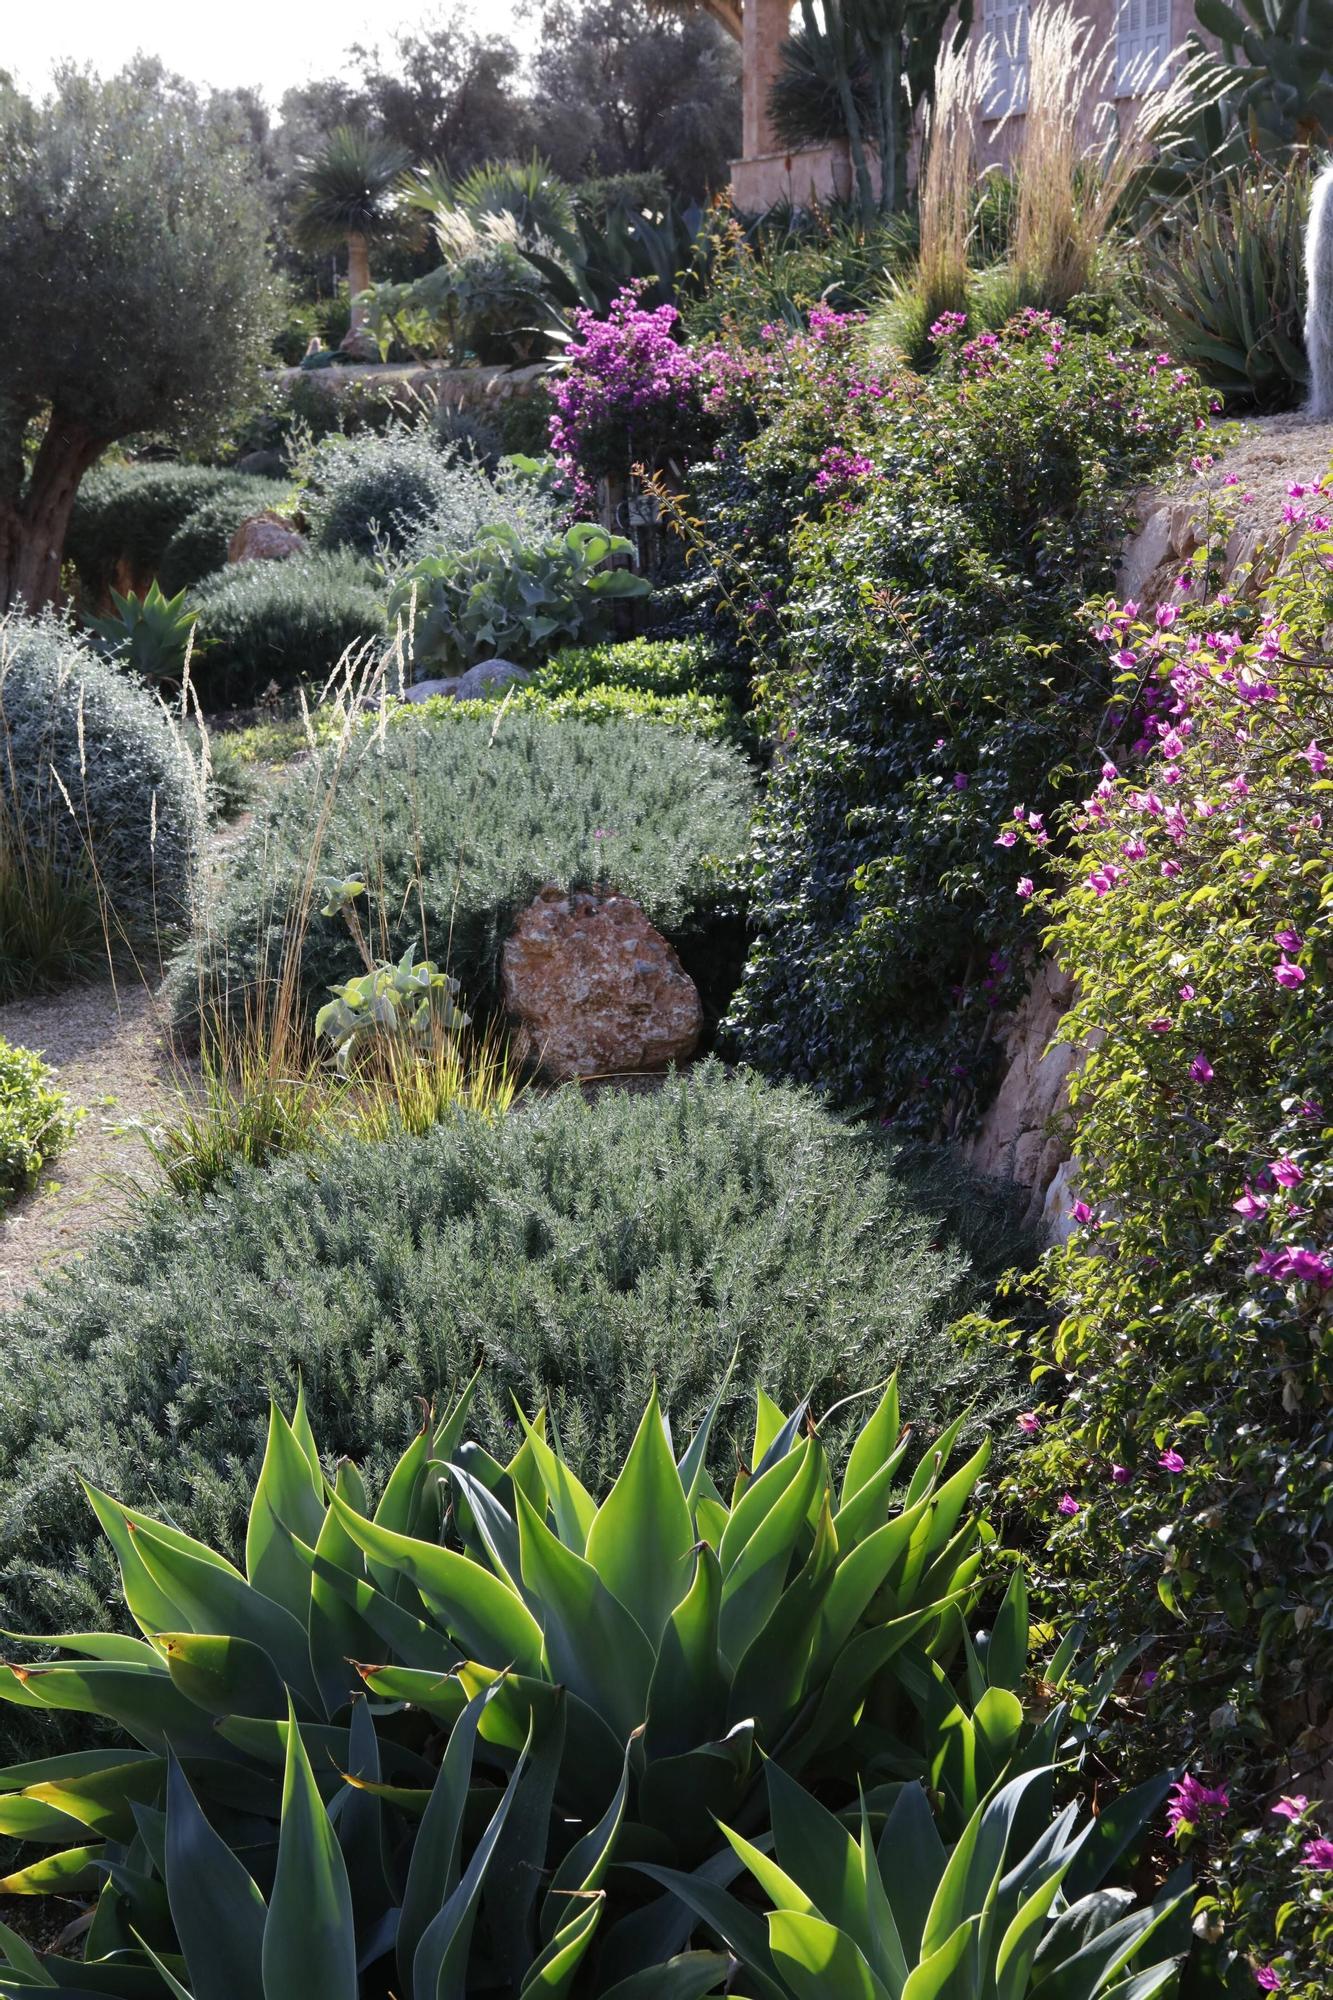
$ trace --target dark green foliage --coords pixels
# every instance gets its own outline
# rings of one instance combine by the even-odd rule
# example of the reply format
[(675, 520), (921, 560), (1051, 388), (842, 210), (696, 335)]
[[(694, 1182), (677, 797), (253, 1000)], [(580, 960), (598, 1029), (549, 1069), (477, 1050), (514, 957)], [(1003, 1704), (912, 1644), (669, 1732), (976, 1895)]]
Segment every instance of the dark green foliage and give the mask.
[(1219, 177), (1173, 208), (1147, 247), (1143, 282), (1144, 306), (1161, 321), (1172, 356), (1199, 371), (1201, 379), (1236, 407), (1268, 411), (1299, 407), (1307, 392), (1308, 376), (1302, 332), (1305, 309), (1304, 239), (1310, 199), (1310, 172), (1303, 159), (1279, 174), (1251, 164)]
[[(330, 780), (317, 768), (286, 785), (230, 871), (230, 885), (194, 961), (176, 968), (178, 1007), (187, 1015), (197, 1008), (198, 982), (233, 1010), (275, 978), (282, 962), (291, 906), (306, 876), (368, 884), (367, 927), (379, 956), (398, 959), (411, 941), (461, 979), (468, 1008), (484, 1008), (495, 996), (499, 952), (516, 913), (550, 880), (574, 887), (608, 881), (640, 902), (651, 920), (678, 945), (701, 984), (715, 983), (714, 955), (731, 958), (739, 928), (733, 877), (747, 840), (753, 782), (739, 753), (647, 724), (553, 722), (510, 713), (497, 728), (493, 717), (432, 725), (405, 720), (389, 730), (383, 748), (362, 736), (349, 755), (321, 843), (312, 858), (312, 835)], [(341, 920), (312, 914), (301, 948), (300, 991), (317, 1006), (330, 986), (356, 970), (354, 949)]]
[(107, 590), (119, 564), (124, 563), (130, 582), (157, 576), (171, 540), (198, 506), (232, 490), (248, 490), (250, 483), (245, 476), (199, 465), (153, 462), (112, 464), (97, 467), (82, 482), (71, 519), (65, 546), (65, 558), (74, 564), (86, 599), (96, 602)]
[(0, 647), (0, 823), (15, 821), (28, 848), (77, 878), (94, 877), (112, 912), (112, 935), (121, 925), (139, 934), (177, 924), (187, 916), (200, 835), (199, 805), (190, 762), (153, 696), (54, 623), (10, 621)]
[(189, 87), (142, 58), (103, 81), (71, 64), (59, 68), (47, 99), (31, 103), (7, 81), (0, 91), (0, 294), (7, 302), (4, 369), (0, 379), (0, 504), (10, 511), (0, 566), (0, 600), (40, 610), (58, 593), (60, 552), (79, 481), (102, 453), (119, 439), (147, 433), (206, 443), (233, 409), (257, 389), (279, 303), (267, 243), (268, 218), (246, 154), (202, 109)]
[(279, 509), (290, 497), (290, 488), (283, 482), (236, 473), (228, 476), (227, 483), (211, 494), (203, 495), (177, 528), (162, 551), (156, 574), (163, 590), (170, 595), (195, 586), (205, 578), (224, 567), (231, 538), (245, 520), (263, 511)]
[(57, 1087), (57, 1076), (34, 1051), (13, 1044), (0, 1037), (0, 1210), (35, 1181), (45, 1161), (67, 1143), (73, 1131), (69, 1097)]
[(225, 706), (253, 701), (270, 686), (323, 685), (349, 648), (358, 650), (379, 639), (386, 629), (382, 584), (370, 566), (350, 556), (318, 553), (277, 561), (256, 561), (232, 566), (204, 581), (192, 600), (199, 613), (193, 677), (205, 706)]
[[(1103, 664), (1079, 614), (1088, 592), (1111, 581), (1119, 521), (1114, 487), (1137, 479), (1192, 431), (1203, 401), (1195, 389), (1041, 316), (1019, 316), (1001, 350), (983, 349), (979, 368), (859, 399), (878, 413), (819, 449), (831, 378), (816, 372), (817, 403), (790, 396), (787, 414), (741, 457), (754, 489), (775, 478), (754, 522), (732, 543), (745, 508), (736, 480), (711, 531), (724, 561), (741, 565), (732, 598), (768, 606), (758, 629), (782, 664), (767, 683), (784, 735), (757, 824), (751, 890), (756, 939), (728, 1026), (746, 1059), (827, 1088), (841, 1101), (884, 1109), (911, 1128), (956, 1133), (986, 1097), (998, 1051), (991, 1027), (997, 1005), (1022, 990), (1021, 953), (1033, 940), (1016, 887), (1022, 871), (998, 837), (1018, 807), (1045, 812), (1068, 791), (1064, 761), (1095, 734), (1106, 698)], [(802, 504), (817, 509), (816, 465), (834, 502), (821, 520), (781, 532)], [(772, 622), (789, 587), (783, 629)]]
[[(976, 1391), (975, 1361), (944, 1329), (971, 1289), (966, 1257), (941, 1227), (935, 1191), (922, 1203), (894, 1172), (874, 1134), (846, 1129), (800, 1094), (706, 1065), (650, 1094), (556, 1092), (495, 1122), (460, 1118), (419, 1139), (356, 1145), (241, 1176), (197, 1210), (160, 1197), (131, 1236), (109, 1234), (84, 1263), (27, 1300), (7, 1328), (8, 1367), (0, 1397), (0, 1529), (6, 1554), (3, 1624), (20, 1629), (76, 1629), (103, 1615), (113, 1582), (74, 1471), (236, 1554), (265, 1437), (269, 1388), (291, 1408), (299, 1375), (324, 1449), (362, 1459), (374, 1490), (418, 1422), (417, 1398), (447, 1398), (485, 1360), (470, 1429), (503, 1461), (521, 1443), (509, 1391), (527, 1408), (548, 1403), (575, 1469), (597, 1491), (620, 1460), (654, 1375), (683, 1447), (739, 1344), (738, 1383), (754, 1376), (787, 1408), (809, 1393), (818, 1412), (901, 1366), (904, 1406), (925, 1435)], [(719, 1428), (718, 1476), (729, 1482), (736, 1403), (729, 1398)], [(826, 1440), (835, 1454), (870, 1408), (858, 1402), (834, 1420)], [(1009, 1394), (1004, 1370), (990, 1365), (978, 1417)]]
[[(1219, 105), (1200, 118), (1200, 145), (1216, 160), (1224, 151), (1228, 164), (1238, 164), (1258, 153), (1270, 158), (1281, 158), (1293, 148), (1315, 147), (1333, 137), (1333, 6), (1326, 0), (1204, 0), (1194, 0), (1198, 22), (1220, 41), (1226, 62), (1233, 69), (1233, 87)], [(1194, 35), (1188, 47), (1200, 49), (1202, 39)]]

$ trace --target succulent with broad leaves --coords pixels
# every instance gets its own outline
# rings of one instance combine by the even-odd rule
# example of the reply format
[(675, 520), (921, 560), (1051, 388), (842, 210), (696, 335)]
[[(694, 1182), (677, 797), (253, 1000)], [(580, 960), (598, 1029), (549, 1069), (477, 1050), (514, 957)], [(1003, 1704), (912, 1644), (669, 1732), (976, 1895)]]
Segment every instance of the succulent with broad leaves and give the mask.
[(469, 1027), (470, 1017), (458, 1004), (459, 980), (440, 971), (431, 960), (415, 961), (415, 945), (410, 945), (398, 963), (381, 963), (362, 974), (331, 988), (334, 997), (320, 1009), (315, 1022), (316, 1034), (326, 1036), (334, 1045), (338, 1069), (345, 1072), (355, 1054), (386, 1036), (402, 1036), (424, 1045), (434, 1034), (453, 1035)]
[[(758, 1914), (726, 1891), (748, 1857), (776, 1846), (790, 1872), (814, 1865), (811, 1898), (829, 1927), (851, 1918), (827, 1897), (816, 1854), (789, 1853), (784, 1807), (800, 1777), (864, 1814), (893, 1852), (924, 1776), (939, 1807), (915, 1864), (931, 1911), (956, 1878), (966, 1921), (1016, 1772), (1026, 1813), (1049, 1818), (1052, 1762), (1069, 1751), (1071, 1708), (1061, 1701), (1031, 1728), (1019, 1701), (1029, 1642), (1024, 1588), (1015, 1578), (989, 1636), (967, 1634), (989, 1530), (971, 1508), (987, 1445), (949, 1474), (961, 1417), (911, 1465), (892, 1383), (857, 1437), (839, 1483), (804, 1405), (787, 1417), (759, 1392), (754, 1440), (726, 1499), (708, 1471), (708, 1441), (725, 1386), (679, 1459), (654, 1391), (620, 1475), (600, 1506), (577, 1480), (539, 1413), (506, 1466), (462, 1437), (472, 1388), (416, 1436), (373, 1509), (354, 1465), (325, 1475), (303, 1402), (289, 1422), (276, 1408), (249, 1518), (244, 1573), (183, 1533), (89, 1488), (142, 1637), (78, 1632), (47, 1642), (76, 1657), (0, 1670), (0, 1698), (27, 1708), (81, 1711), (113, 1723), (130, 1741), (0, 1771), (0, 1830), (53, 1850), (0, 1883), (6, 1893), (91, 1897), (82, 1965), (40, 1953), (0, 1927), (0, 1996), (58, 1984), (67, 1992), (202, 2000), (425, 2000), (584, 1995), (620, 2000), (683, 2000), (728, 1988), (769, 1999), (790, 1991)], [(1061, 1923), (1059, 1863), (1074, 1840), (1069, 1814), (1048, 1834), (1038, 1926)], [(940, 1879), (928, 1879), (936, 1824), (959, 1845)], [(1063, 1981), (1046, 2000), (1085, 2000), (1108, 1989)], [(942, 1992), (917, 1971), (900, 2000)], [(995, 1918), (986, 1904), (976, 1931), (988, 1949)], [(1071, 1663), (1068, 1646), (1047, 1673), (1058, 1685)], [(962, 1657), (961, 1689), (952, 1689), (944, 1663)]]

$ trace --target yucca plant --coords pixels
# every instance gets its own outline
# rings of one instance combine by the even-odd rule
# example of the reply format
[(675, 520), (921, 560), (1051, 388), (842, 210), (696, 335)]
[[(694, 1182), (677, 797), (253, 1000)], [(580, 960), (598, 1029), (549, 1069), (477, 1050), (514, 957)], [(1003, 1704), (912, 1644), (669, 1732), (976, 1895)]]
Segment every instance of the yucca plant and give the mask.
[[(987, 1444), (949, 1474), (961, 1417), (910, 1468), (895, 1384), (889, 1384), (836, 1482), (805, 1407), (786, 1416), (760, 1393), (753, 1441), (726, 1500), (705, 1464), (717, 1402), (679, 1460), (654, 1391), (620, 1475), (599, 1506), (574, 1475), (538, 1415), (506, 1466), (462, 1439), (471, 1389), (407, 1448), (374, 1511), (350, 1462), (327, 1479), (300, 1398), (291, 1423), (275, 1408), (248, 1524), (245, 1574), (177, 1529), (88, 1490), (119, 1560), (127, 1605), (142, 1637), (77, 1632), (49, 1642), (77, 1658), (3, 1669), (0, 1697), (28, 1708), (82, 1711), (115, 1723), (133, 1747), (81, 1751), (0, 1772), (0, 1830), (54, 1849), (0, 1883), (6, 1893), (96, 1894), (86, 1945), (89, 1990), (194, 1995), (316, 1996), (546, 1994), (610, 1992), (687, 1948), (694, 1921), (673, 1893), (656, 1902), (628, 1862), (693, 1872), (728, 1860), (716, 1820), (764, 1838), (763, 1758), (851, 1793), (862, 1770), (889, 1781), (942, 1773), (954, 1751), (924, 1742), (914, 1718), (931, 1716), (960, 1643), (981, 1690), (948, 1701), (949, 1732), (969, 1768), (957, 1796), (970, 1813), (976, 1788), (1062, 1728), (1048, 1717), (1025, 1744), (1020, 1703), (999, 1678), (1021, 1680), (1028, 1642), (1019, 1586), (984, 1646), (963, 1637), (990, 1531), (971, 1507)], [(11, 1941), (0, 1995), (28, 1989), (45, 1964)], [(627, 1992), (711, 1991), (725, 1966), (724, 1962), (678, 1967), (679, 1982)]]
[(1159, 1953), (1189, 1889), (1187, 1868), (1145, 1907), (1128, 1892), (1100, 1887), (1166, 1792), (1165, 1778), (1129, 1794), (1096, 1819), (1083, 1818), (1072, 1803), (1052, 1821), (1045, 1800), (1047, 1772), (1033, 1771), (1011, 1779), (975, 1810), (952, 1849), (942, 1841), (924, 1788), (905, 1785), (889, 1805), (875, 1841), (869, 1807), (838, 1818), (772, 1763), (766, 1771), (772, 1838), (760, 1846), (723, 1827), (735, 1856), (757, 1883), (770, 1907), (764, 1919), (721, 1887), (649, 1867), (725, 1942), (765, 2000), (1039, 2000), (1148, 2000), (1172, 1982), (1189, 1936), (1171, 1938), (1167, 1955), (1143, 1964), (1150, 1943)]

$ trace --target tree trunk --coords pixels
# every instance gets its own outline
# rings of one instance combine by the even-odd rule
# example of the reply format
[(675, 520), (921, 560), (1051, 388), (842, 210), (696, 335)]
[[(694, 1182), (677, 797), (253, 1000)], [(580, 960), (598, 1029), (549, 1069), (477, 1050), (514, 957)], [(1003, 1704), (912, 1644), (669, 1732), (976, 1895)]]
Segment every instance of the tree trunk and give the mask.
[(351, 330), (356, 331), (365, 323), (367, 312), (365, 306), (358, 303), (359, 296), (370, 288), (371, 281), (367, 240), (364, 235), (354, 232), (348, 235), (348, 279), (351, 302)]
[(68, 524), (81, 479), (108, 442), (54, 408), (51, 414), (24, 494), (0, 497), (0, 609), (9, 610), (21, 605), (32, 613), (48, 607), (58, 595), (61, 561)]

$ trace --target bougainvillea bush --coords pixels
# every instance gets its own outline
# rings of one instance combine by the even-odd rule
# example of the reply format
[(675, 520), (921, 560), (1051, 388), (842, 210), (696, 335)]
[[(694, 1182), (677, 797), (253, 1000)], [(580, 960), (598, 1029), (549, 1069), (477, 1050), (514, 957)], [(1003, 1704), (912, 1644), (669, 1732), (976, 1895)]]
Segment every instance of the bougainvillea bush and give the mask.
[(1333, 502), (1298, 481), (1287, 514), (1307, 532), (1292, 563), (1255, 603), (1207, 595), (1205, 566), (1149, 620), (1114, 605), (1099, 629), (1134, 697), (1132, 749), (1108, 762), (1092, 796), (1077, 809), (1047, 942), (1079, 983), (1068, 1034), (1089, 1049), (1075, 1092), (1078, 1185), (1071, 1241), (1049, 1254), (1039, 1281), (1059, 1324), (1037, 1356), (1037, 1398), (1017, 1488), (1036, 1519), (1051, 1523), (1050, 1579), (1064, 1612), (1081, 1600), (1117, 1642), (1148, 1639), (1116, 1759), (1188, 1766), (1172, 1834), (1198, 1867), (1213, 1965), (1239, 1994), (1260, 1986), (1306, 2000), (1333, 1990), (1333, 1810), (1326, 1805), (1333, 1654), (1333, 1412), (1333, 1018), (1328, 999), (1333, 957), (1333, 698), (1326, 644), (1333, 599)]
[[(1096, 336), (1071, 334), (1044, 314), (1022, 314), (1005, 332), (951, 349), (956, 329), (938, 330), (949, 357), (929, 382), (882, 383), (854, 373), (854, 346), (841, 349), (836, 367), (803, 356), (778, 421), (740, 454), (748, 478), (761, 484), (776, 465), (782, 508), (801, 511), (787, 540), (793, 581), (766, 656), (764, 693), (781, 745), (756, 828), (752, 885), (756, 939), (729, 1022), (735, 1048), (762, 1067), (799, 1077), (913, 1130), (958, 1132), (985, 1096), (997, 1059), (995, 1009), (1020, 989), (1019, 960), (1030, 932), (1011, 835), (996, 838), (995, 824), (1013, 800), (1043, 820), (1070, 788), (1068, 765), (1096, 735), (1112, 676), (1080, 613), (1087, 595), (1109, 584), (1126, 488), (1193, 438), (1207, 404), (1187, 376)], [(725, 578), (739, 544), (733, 600), (749, 597), (756, 619), (763, 609), (739, 517), (720, 523), (716, 567)]]

